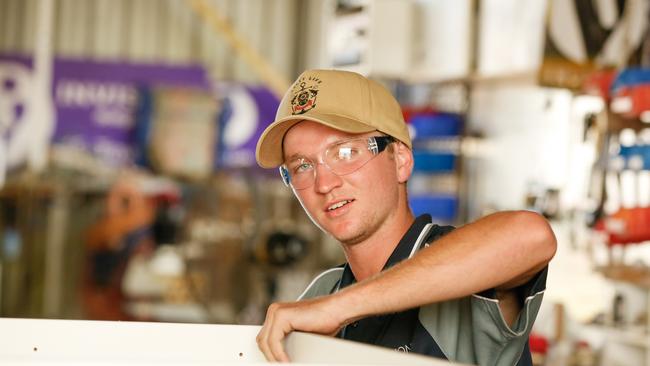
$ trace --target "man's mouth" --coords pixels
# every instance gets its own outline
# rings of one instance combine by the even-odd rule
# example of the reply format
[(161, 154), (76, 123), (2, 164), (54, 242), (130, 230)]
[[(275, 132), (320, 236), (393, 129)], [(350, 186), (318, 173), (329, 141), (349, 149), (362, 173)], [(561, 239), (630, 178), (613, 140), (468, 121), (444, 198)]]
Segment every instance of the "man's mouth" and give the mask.
[(342, 200), (344, 201), (340, 201), (331, 205), (327, 208), (328, 211), (332, 211), (342, 207), (348, 204), (349, 203), (353, 202), (353, 200)]

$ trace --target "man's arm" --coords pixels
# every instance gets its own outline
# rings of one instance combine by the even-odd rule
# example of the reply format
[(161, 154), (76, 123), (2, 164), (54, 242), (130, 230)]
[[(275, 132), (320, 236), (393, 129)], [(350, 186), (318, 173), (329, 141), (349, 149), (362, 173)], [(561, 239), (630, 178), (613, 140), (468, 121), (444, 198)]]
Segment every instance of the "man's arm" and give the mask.
[(457, 229), (436, 241), (435, 245), (423, 249), (415, 256), (369, 279), (348, 287), (334, 294), (310, 300), (291, 303), (277, 303), (269, 307), (264, 325), (256, 340), (260, 348), (269, 361), (289, 361), (281, 342), (293, 330), (325, 334), (334, 334), (343, 326), (359, 319), (374, 315), (400, 311), (436, 302), (459, 298), (493, 288), (502, 300), (501, 309), (509, 324), (515, 319), (519, 309), (518, 301), (512, 301), (512, 289), (525, 283), (546, 266), (555, 253), (556, 239), (546, 220), (538, 214), (527, 211), (512, 211), (492, 214)]

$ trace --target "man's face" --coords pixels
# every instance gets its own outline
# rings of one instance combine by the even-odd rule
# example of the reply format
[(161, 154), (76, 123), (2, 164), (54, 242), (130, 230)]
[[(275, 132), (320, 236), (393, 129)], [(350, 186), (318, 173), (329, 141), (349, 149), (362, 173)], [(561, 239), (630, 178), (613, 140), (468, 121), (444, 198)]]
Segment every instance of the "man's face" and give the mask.
[[(324, 164), (315, 164), (316, 176), (312, 187), (294, 191), (309, 215), (316, 224), (344, 244), (354, 244), (369, 238), (389, 218), (395, 213), (399, 197), (399, 185), (396, 159), (388, 148), (358, 170), (346, 175), (338, 176), (332, 172)], [(381, 135), (377, 132), (356, 135), (343, 132), (309, 121), (302, 121), (290, 129), (285, 136), (283, 144), (284, 157), (300, 156), (308, 159), (315, 163), (321, 161), (321, 155), (326, 148), (333, 143), (350, 138)]]

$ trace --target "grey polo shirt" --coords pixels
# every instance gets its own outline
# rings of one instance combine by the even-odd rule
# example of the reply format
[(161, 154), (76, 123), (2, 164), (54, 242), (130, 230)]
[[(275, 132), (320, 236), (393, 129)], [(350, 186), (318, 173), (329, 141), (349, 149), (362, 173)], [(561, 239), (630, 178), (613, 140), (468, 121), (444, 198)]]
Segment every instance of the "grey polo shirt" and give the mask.
[[(420, 353), (457, 362), (484, 365), (531, 365), (528, 337), (540, 307), (545, 287), (547, 268), (528, 282), (516, 289), (522, 308), (518, 317), (512, 326), (507, 325), (501, 313), (494, 289), (463, 298), (431, 304), (401, 312), (365, 318), (345, 327), (337, 336), (341, 338), (392, 348), (399, 351)], [(419, 249), (431, 245), (437, 239), (453, 230), (452, 226), (439, 226), (431, 223), (430, 215), (422, 215), (417, 218), (397, 246), (385, 265), (384, 270), (405, 259), (412, 257)], [(317, 276), (298, 299), (300, 300), (330, 294), (356, 282), (348, 263), (325, 271)]]

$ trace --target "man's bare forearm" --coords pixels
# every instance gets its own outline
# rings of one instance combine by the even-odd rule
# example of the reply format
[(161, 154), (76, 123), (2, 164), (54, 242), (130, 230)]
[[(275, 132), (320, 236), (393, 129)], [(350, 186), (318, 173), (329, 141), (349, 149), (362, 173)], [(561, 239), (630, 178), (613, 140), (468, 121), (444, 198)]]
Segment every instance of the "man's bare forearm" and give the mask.
[(371, 315), (396, 312), (426, 304), (463, 297), (492, 288), (503, 292), (525, 283), (548, 264), (556, 249), (556, 239), (548, 223), (538, 214), (526, 211), (513, 211), (493, 214), (459, 228), (438, 240), (428, 248), (424, 248), (414, 257), (390, 269), (335, 294), (328, 301), (336, 302), (336, 307), (346, 313), (346, 323)]

